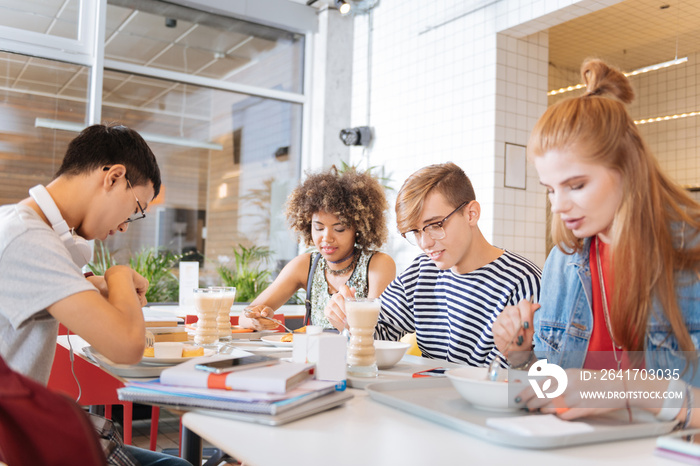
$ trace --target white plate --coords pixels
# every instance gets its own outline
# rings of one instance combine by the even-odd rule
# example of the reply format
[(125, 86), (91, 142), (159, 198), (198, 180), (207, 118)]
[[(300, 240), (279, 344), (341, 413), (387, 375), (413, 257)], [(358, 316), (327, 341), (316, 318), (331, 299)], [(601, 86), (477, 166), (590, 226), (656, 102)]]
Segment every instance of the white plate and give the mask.
[[(157, 313), (169, 314), (175, 316), (184, 318), (188, 312), (184, 309), (180, 309), (179, 305), (155, 305), (151, 306), (147, 306), (143, 308), (145, 313), (151, 311), (155, 311)], [(195, 312), (190, 312), (193, 314)], [(149, 311), (146, 311), (147, 308)]]
[[(155, 365), (174, 364), (178, 364), (191, 359), (199, 356), (186, 357), (172, 358), (159, 358), (143, 356), (141, 363)], [(204, 356), (210, 356), (217, 353), (212, 349), (204, 349)]]
[[(255, 330), (251, 332), (231, 332), (231, 340), (260, 340), (262, 335), (268, 335), (272, 333), (276, 333), (276, 330), (265, 330), (259, 331)], [(197, 324), (197, 322), (185, 325), (189, 334), (195, 335)], [(232, 326), (232, 328), (236, 328), (236, 326)]]
[(244, 350), (253, 353), (258, 352), (263, 353), (267, 353), (288, 352), (290, 348), (286, 347), (274, 347), (269, 344), (259, 340), (254, 341), (242, 340), (237, 340), (228, 343), (228, 346), (235, 348)]
[[(234, 340), (260, 340), (262, 335), (269, 334), (269, 332), (265, 331), (254, 331), (250, 332), (244, 332), (240, 333), (234, 332), (231, 333), (231, 338)], [(237, 328), (234, 325), (233, 328)]]
[(274, 346), (281, 347), (292, 347), (294, 342), (286, 342), (280, 341), (281, 339), (286, 333), (262, 336), (261, 339), (263, 341)]
[(261, 340), (261, 337), (265, 335), (276, 334), (276, 330), (263, 330), (257, 331), (257, 330), (252, 332), (236, 333), (232, 332), (232, 339), (236, 340), (240, 339), (241, 340)]

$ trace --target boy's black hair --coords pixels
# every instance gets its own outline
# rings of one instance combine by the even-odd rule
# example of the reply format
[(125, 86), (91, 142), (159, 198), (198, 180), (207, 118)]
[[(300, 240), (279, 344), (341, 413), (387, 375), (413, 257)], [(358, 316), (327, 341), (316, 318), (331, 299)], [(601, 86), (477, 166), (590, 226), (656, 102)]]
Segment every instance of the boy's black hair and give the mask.
[(155, 156), (143, 138), (134, 130), (122, 125), (107, 126), (98, 124), (87, 127), (76, 137), (69, 144), (61, 166), (55, 176), (57, 177), (62, 175), (75, 176), (116, 164), (125, 165), (128, 179), (133, 186), (139, 186), (146, 185), (149, 180), (153, 183), (154, 193), (154, 198), (158, 195), (161, 185), (160, 171)]

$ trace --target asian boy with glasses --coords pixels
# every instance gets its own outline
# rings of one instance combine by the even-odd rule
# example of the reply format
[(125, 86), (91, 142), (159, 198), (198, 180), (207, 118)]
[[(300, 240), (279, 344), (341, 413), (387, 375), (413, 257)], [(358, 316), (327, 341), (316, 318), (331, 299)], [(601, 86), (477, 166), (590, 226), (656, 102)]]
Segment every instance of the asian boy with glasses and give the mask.
[[(64, 159), (53, 181), (45, 187), (40, 185), (30, 189), (30, 196), (16, 204), (0, 206), (0, 355), (11, 368), (45, 385), (48, 381), (54, 357), (59, 323), (84, 339), (100, 353), (116, 363), (133, 364), (141, 360), (145, 343), (145, 325), (142, 311), (149, 282), (129, 267), (120, 265), (109, 268), (102, 277), (84, 277), (81, 268), (91, 256), (86, 240), (97, 239), (103, 240), (117, 232), (125, 232), (132, 221), (145, 217), (146, 206), (159, 192), (161, 185), (160, 170), (151, 149), (137, 132), (124, 126), (93, 125), (85, 129), (69, 143)], [(160, 453), (129, 447), (129, 451), (144, 465), (158, 461), (159, 465), (187, 465), (186, 461)]]
[[(512, 252), (495, 247), (485, 239), (478, 226), (481, 210), (470, 181), (462, 169), (452, 162), (423, 167), (408, 178), (398, 193), (395, 210), (398, 230), (412, 244), (421, 248), (422, 252), (385, 290), (381, 296), (382, 307), (375, 335), (377, 339), (398, 340), (404, 335), (415, 332), (418, 346), (423, 356), (476, 366), (488, 366), (497, 354), (490, 327), (505, 306), (514, 305), (530, 296), (539, 297), (541, 270), (529, 260)], [(335, 326), (342, 328), (344, 319), (342, 296), (337, 296), (326, 311)]]

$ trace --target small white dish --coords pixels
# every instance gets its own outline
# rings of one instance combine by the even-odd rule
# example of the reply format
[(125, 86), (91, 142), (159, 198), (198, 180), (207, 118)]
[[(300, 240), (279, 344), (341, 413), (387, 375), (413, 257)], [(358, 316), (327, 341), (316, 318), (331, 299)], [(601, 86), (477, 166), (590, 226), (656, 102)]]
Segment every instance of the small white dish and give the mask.
[(410, 344), (398, 341), (375, 340), (374, 344), (376, 359), (376, 363), (379, 370), (389, 369), (399, 362), (406, 352), (410, 347)]
[(287, 342), (281, 341), (281, 338), (288, 333), (280, 333), (282, 334), (267, 335), (260, 338), (264, 342), (277, 347), (293, 347), (293, 341)]
[(153, 346), (154, 346), (154, 358), (163, 359), (170, 359), (174, 358), (181, 357), (183, 349), (183, 344), (180, 342), (155, 342)]
[[(185, 357), (161, 358), (144, 356), (141, 361), (141, 363), (152, 365), (171, 365), (178, 364), (196, 357), (202, 357), (200, 356)], [(204, 349), (204, 356), (210, 356), (216, 354), (216, 351), (211, 349)]]

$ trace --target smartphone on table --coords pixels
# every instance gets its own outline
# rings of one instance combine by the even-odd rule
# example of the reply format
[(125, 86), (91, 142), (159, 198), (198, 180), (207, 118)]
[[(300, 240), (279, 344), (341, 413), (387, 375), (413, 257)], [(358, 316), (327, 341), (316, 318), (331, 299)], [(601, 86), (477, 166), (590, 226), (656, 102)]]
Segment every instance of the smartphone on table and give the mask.
[(442, 367), (438, 367), (434, 368), (417, 372), (412, 375), (413, 378), (430, 377), (445, 377), (445, 372), (450, 369)]
[(279, 359), (263, 355), (251, 355), (249, 356), (245, 356), (225, 359), (203, 363), (195, 365), (196, 369), (214, 373), (217, 374), (241, 370), (245, 370), (263, 366), (267, 366), (279, 363)]

